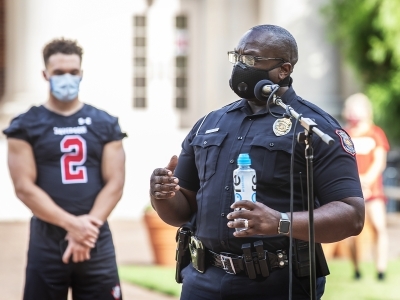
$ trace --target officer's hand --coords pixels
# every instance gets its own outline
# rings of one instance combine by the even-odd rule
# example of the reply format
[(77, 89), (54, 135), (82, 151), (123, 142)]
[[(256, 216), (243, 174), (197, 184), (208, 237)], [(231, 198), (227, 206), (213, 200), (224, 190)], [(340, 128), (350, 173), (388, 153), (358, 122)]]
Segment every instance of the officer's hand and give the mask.
[(281, 216), (280, 213), (259, 202), (254, 202), (246, 200), (237, 201), (230, 207), (234, 209), (243, 208), (246, 210), (240, 210), (234, 211), (228, 214), (227, 217), (230, 221), (226, 224), (230, 228), (245, 228), (245, 220), (240, 220), (234, 221), (234, 219), (247, 219), (248, 227), (246, 230), (239, 231), (234, 233), (234, 237), (243, 237), (257, 235), (274, 235), (278, 234), (277, 230), (279, 222)]
[(67, 230), (68, 234), (77, 242), (81, 244), (86, 247), (93, 248), (98, 237), (99, 233), (99, 228), (103, 225), (102, 221), (95, 217), (90, 215), (83, 215), (79, 216), (76, 216), (75, 221)]
[(158, 168), (154, 170), (150, 178), (150, 193), (154, 198), (159, 199), (167, 199), (175, 196), (175, 192), (180, 189), (178, 182), (179, 182), (178, 178), (174, 177), (173, 174), (174, 171), (178, 162), (178, 159), (176, 155), (172, 156), (170, 161), (166, 168)]
[(68, 241), (68, 245), (63, 255), (62, 259), (63, 263), (68, 264), (70, 260), (70, 259), (72, 255), (72, 261), (76, 263), (78, 262), (82, 262), (90, 259), (90, 250), (91, 248), (85, 246), (79, 243), (73, 238), (72, 239), (71, 235), (67, 234), (68, 235), (64, 238)]

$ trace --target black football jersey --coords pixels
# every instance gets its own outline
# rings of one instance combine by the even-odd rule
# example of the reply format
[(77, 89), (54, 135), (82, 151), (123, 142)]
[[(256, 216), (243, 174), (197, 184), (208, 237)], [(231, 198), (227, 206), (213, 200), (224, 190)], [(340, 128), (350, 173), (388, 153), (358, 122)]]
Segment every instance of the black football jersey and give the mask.
[(8, 137), (22, 139), (30, 143), (33, 149), (37, 170), (37, 177), (36, 184), (46, 192), (61, 208), (75, 215), (85, 214), (89, 212), (97, 195), (104, 185), (101, 172), (101, 163), (103, 148), (106, 143), (123, 139), (126, 135), (122, 133), (117, 118), (112, 116), (107, 113), (92, 106), (85, 104), (79, 111), (69, 116), (62, 116), (47, 109), (43, 106), (35, 106), (12, 120), (10, 126), (2, 132)]

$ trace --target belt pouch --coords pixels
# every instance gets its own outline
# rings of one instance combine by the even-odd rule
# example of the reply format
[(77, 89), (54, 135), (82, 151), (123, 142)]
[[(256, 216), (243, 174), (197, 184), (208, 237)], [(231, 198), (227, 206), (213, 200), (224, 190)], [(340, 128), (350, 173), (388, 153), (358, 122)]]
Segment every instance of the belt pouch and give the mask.
[(189, 246), (191, 257), (192, 264), (195, 269), (200, 273), (204, 273), (205, 269), (205, 250), (203, 245), (201, 241), (194, 236), (192, 236), (190, 240)]
[(267, 256), (267, 252), (264, 251), (263, 247), (263, 243), (260, 239), (259, 241), (254, 242), (254, 246), (256, 250), (257, 254), (258, 261), (260, 269), (261, 275), (264, 277), (268, 277), (269, 275), (269, 270), (266, 258)]
[[(294, 269), (297, 277), (303, 277), (310, 276), (310, 272), (309, 249), (309, 242), (301, 240), (294, 239), (294, 259), (293, 261), (294, 265)], [(316, 277), (321, 277), (329, 275), (330, 273), (324, 254), (321, 244), (317, 243), (315, 245), (316, 273)]]
[(249, 243), (247, 243), (242, 245), (243, 257), (245, 264), (247, 272), (247, 274), (250, 279), (254, 279), (256, 278), (256, 274), (253, 260), (252, 253), (251, 244)]

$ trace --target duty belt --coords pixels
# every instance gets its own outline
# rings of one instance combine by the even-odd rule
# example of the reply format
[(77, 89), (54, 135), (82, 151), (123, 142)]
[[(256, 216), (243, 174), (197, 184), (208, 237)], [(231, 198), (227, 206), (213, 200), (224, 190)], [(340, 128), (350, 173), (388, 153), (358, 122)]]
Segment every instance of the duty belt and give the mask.
[(222, 269), (229, 274), (237, 274), (244, 273), (250, 277), (248, 278), (255, 278), (257, 274), (265, 277), (269, 276), (269, 273), (276, 269), (283, 268), (288, 264), (288, 261), (286, 251), (280, 250), (276, 251), (276, 254), (264, 250), (260, 251), (257, 248), (257, 252), (253, 252), (244, 250), (244, 255), (242, 256), (230, 253), (223, 252), (219, 254), (207, 249), (206, 259), (209, 264)]

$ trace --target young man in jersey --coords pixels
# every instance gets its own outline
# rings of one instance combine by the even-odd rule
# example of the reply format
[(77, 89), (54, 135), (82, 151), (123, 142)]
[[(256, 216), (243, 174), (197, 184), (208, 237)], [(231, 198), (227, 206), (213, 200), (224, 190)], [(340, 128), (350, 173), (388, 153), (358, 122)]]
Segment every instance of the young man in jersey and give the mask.
[(30, 236), (24, 295), (24, 300), (51, 300), (67, 299), (68, 290), (71, 286), (74, 300), (94, 299), (101, 300), (122, 299), (111, 233), (106, 220), (121, 197), (125, 178), (125, 154), (123, 149), (122, 140), (125, 136), (118, 125), (118, 119), (101, 110), (81, 102), (78, 96), (80, 82), (82, 78), (81, 62), (83, 50), (74, 40), (56, 39), (45, 46), (43, 52), (45, 67), (43, 75), (49, 83), (49, 98), (43, 105), (31, 107), (28, 111), (14, 118), (8, 128), (3, 131), (8, 137), (8, 165), (17, 196), (33, 213), (30, 228)]

